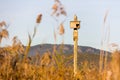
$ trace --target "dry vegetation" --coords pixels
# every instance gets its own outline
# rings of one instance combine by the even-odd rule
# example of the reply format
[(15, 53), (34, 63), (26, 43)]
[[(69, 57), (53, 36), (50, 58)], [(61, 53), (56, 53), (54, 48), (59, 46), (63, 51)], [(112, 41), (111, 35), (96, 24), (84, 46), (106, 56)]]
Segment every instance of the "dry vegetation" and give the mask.
[[(108, 61), (107, 66), (104, 70), (104, 67), (100, 73), (99, 70), (99, 55), (97, 54), (91, 54), (85, 53), (83, 54), (79, 54), (78, 59), (79, 59), (78, 64), (78, 72), (76, 76), (73, 75), (73, 54), (69, 55), (61, 53), (63, 51), (59, 52), (56, 51), (53, 53), (48, 52), (44, 53), (44, 55), (40, 55), (39, 52), (37, 55), (30, 57), (26, 54), (26, 56), (24, 50), (21, 54), (18, 50), (7, 48), (1, 48), (0, 51), (0, 79), (3, 80), (57, 80), (95, 80), (119, 80), (120, 72), (120, 62), (119, 64), (120, 56), (120, 52), (118, 51), (114, 52), (109, 58), (110, 58), (109, 63)], [(21, 46), (18, 46), (18, 48), (21, 48)]]
[[(62, 50), (62, 48), (60, 52), (56, 51), (55, 45), (51, 54), (47, 49), (45, 54), (44, 52), (44, 55), (40, 55), (39, 52), (37, 55), (30, 57), (28, 55), (33, 38), (35, 37), (38, 24), (40, 23), (42, 18), (42, 14), (39, 14), (36, 20), (36, 26), (34, 27), (34, 31), (33, 35), (30, 35), (28, 34), (29, 39), (27, 47), (25, 49), (24, 47), (20, 41), (16, 36), (12, 38), (13, 43), (12, 46), (4, 47), (3, 49), (1, 46), (0, 51), (0, 80), (120, 80), (120, 52), (118, 51), (113, 52), (112, 55), (104, 55), (107, 54), (102, 51), (101, 51), (100, 55), (98, 54), (79, 54), (78, 57), (78, 68), (77, 72), (78, 72), (76, 76), (73, 75), (73, 54), (71, 55), (63, 54)], [(52, 8), (53, 10), (52, 16), (54, 16), (58, 17), (58, 16), (62, 15), (66, 16), (67, 15), (64, 9), (64, 8), (59, 0), (55, 0), (55, 3)], [(7, 28), (2, 28), (7, 26), (5, 22), (5, 21), (1, 22), (0, 23), (0, 29), (1, 27), (0, 35), (0, 43), (2, 40), (2, 38), (8, 38), (9, 36), (9, 32), (8, 34)], [(64, 30), (63, 21), (60, 25), (59, 32), (60, 35), (64, 35)], [(54, 32), (54, 38), (56, 42), (56, 32)], [(106, 17), (108, 16), (105, 16), (104, 22), (106, 21)], [(63, 48), (63, 43), (62, 46)], [(100, 61), (100, 66), (99, 64)]]

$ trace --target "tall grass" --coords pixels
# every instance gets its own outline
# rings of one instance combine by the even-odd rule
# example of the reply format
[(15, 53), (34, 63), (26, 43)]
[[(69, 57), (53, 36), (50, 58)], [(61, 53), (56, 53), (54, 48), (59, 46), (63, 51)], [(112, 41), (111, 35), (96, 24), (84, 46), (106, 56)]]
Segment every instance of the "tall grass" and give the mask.
[(104, 49), (108, 50), (109, 41), (110, 33), (110, 26), (107, 26), (107, 22), (108, 12), (107, 10), (104, 16), (104, 18), (102, 30), (102, 36), (101, 45), (100, 58), (99, 68), (100, 72), (99, 70), (100, 74), (104, 68), (104, 71), (106, 69), (108, 58), (107, 60), (108, 55), (108, 52), (105, 52)]

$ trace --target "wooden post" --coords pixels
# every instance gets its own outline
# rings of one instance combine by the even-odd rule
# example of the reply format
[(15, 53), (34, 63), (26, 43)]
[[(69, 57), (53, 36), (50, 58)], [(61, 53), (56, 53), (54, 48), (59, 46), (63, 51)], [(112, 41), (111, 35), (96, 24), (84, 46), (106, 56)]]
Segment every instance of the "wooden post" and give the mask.
[(78, 48), (77, 50), (78, 44), (78, 30), (75, 30), (74, 28), (73, 34), (74, 46), (74, 77), (77, 73), (77, 56)]
[(77, 72), (77, 58), (78, 48), (77, 50), (78, 44), (78, 30), (80, 27), (80, 21), (77, 20), (77, 16), (75, 14), (74, 19), (74, 21), (70, 21), (70, 28), (74, 29), (73, 30), (73, 34), (74, 48), (74, 54), (73, 61), (74, 65), (73, 63), (74, 71), (74, 76), (76, 76)]

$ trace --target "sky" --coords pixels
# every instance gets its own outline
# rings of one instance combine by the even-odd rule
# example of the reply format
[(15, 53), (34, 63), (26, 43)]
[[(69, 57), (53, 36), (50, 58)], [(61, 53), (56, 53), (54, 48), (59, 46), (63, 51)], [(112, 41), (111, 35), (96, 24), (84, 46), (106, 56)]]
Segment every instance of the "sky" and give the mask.
[[(81, 27), (79, 30), (79, 36), (78, 45), (85, 46), (90, 46), (96, 48), (100, 48), (101, 46), (101, 42), (102, 38), (103, 30), (104, 27), (109, 26), (110, 28), (110, 36), (109, 43), (113, 43), (120, 44), (120, 36), (119, 38), (120, 30), (120, 9), (119, 11), (120, 5), (120, 1), (118, 0), (60, 0), (64, 7), (67, 13), (67, 15), (66, 17), (62, 17), (62, 19), (66, 19), (64, 23), (65, 32), (64, 36), (59, 36), (61, 35), (57, 34), (57, 39), (56, 43), (59, 44), (61, 44), (64, 39), (64, 44), (73, 44), (73, 31), (74, 30), (70, 29), (70, 21), (72, 21), (75, 14), (76, 14), (81, 23), (80, 22)], [(54, 30), (57, 29), (58, 25), (58, 24), (55, 20), (51, 15), (52, 11), (52, 5), (54, 4), (54, 0), (0, 0), (0, 22), (2, 21), (6, 21), (7, 24), (9, 24), (9, 29), (8, 27), (9, 35), (9, 39), (3, 39), (1, 46), (5, 46), (10, 44), (13, 36), (18, 36), (18, 37), (25, 46), (28, 42), (28, 33), (32, 34), (34, 30), (34, 26), (36, 25), (36, 19), (38, 14), (42, 14), (42, 20), (38, 27), (37, 28), (37, 32), (35, 37), (33, 40), (32, 45), (34, 45), (46, 43), (54, 44), (55, 43), (54, 36)], [(107, 11), (108, 13), (105, 25), (104, 24), (104, 17)]]

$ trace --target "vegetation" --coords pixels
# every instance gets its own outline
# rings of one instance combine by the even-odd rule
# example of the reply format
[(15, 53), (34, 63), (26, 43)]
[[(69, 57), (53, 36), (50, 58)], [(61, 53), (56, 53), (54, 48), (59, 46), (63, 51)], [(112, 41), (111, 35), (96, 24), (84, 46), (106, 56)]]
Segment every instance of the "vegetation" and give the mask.
[[(115, 51), (111, 54), (104, 53), (102, 50), (100, 54), (88, 53), (79, 53), (78, 56), (78, 67), (76, 76), (74, 76), (73, 67), (73, 54), (66, 54), (62, 51), (64, 47), (64, 41), (63, 41), (61, 46), (61, 50), (59, 51), (56, 50), (56, 46), (53, 47), (53, 51), (52, 53), (46, 50), (46, 54), (45, 52), (44, 55), (41, 55), (36, 51), (37, 54), (33, 56), (28, 56), (32, 41), (36, 35), (37, 29), (38, 24), (40, 23), (42, 18), (42, 14), (39, 14), (36, 20), (36, 26), (35, 24), (33, 35), (28, 34), (29, 39), (27, 47), (25, 48), (17, 37), (18, 36), (13, 37), (13, 42), (12, 46), (4, 47), (5, 48), (1, 47), (0, 50), (0, 80), (120, 80), (120, 51)], [(55, 0), (55, 3), (52, 8), (53, 10), (53, 12), (51, 16), (53, 16), (57, 17), (61, 15), (67, 16), (66, 12), (65, 12), (64, 8), (59, 0)], [(1, 30), (0, 35), (0, 43), (2, 40), (2, 38), (8, 38), (9, 36), (9, 34), (7, 30), (7, 25), (6, 25), (5, 21), (1, 22), (0, 21), (0, 26)], [(64, 27), (63, 25), (64, 21), (60, 23), (59, 32), (60, 35), (64, 35)], [(54, 32), (54, 38), (56, 42), (56, 32)], [(59, 11), (57, 11), (58, 9), (59, 7)], [(6, 27), (6, 28), (2, 28), (2, 27)], [(55, 21), (57, 19), (56, 17)], [(106, 20), (106, 15), (105, 18)], [(99, 63), (100, 61), (100, 65)]]
[(76, 76), (73, 75), (73, 54), (64, 54), (60, 52), (60, 53), (56, 51), (55, 53), (50, 53), (49, 51), (45, 53), (41, 56), (39, 53), (34, 56), (30, 57), (25, 57), (25, 54), (19, 53), (20, 54), (16, 53), (15, 55), (15, 51), (13, 54), (12, 52), (8, 50), (6, 55), (3, 53), (0, 54), (0, 79), (3, 80), (40, 80), (77, 80), (97, 80), (95, 79), (102, 80), (119, 80), (119, 66), (120, 68), (119, 62), (120, 56), (120, 52), (117, 51), (112, 54), (112, 55), (107, 58), (109, 59), (108, 61), (107, 68), (102, 70), (102, 72), (99, 72), (99, 54), (79, 53), (78, 56), (78, 72)]

